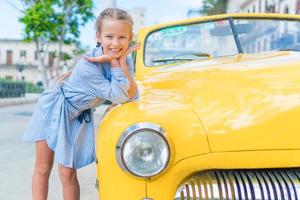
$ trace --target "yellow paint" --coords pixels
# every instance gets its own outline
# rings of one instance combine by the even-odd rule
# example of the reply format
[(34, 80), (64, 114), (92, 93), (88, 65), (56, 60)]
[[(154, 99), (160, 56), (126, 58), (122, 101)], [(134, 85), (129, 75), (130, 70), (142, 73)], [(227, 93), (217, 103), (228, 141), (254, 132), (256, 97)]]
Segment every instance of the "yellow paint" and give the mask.
[(141, 81), (144, 93), (140, 102), (151, 109), (151, 101), (162, 101), (169, 105), (169, 100), (179, 102), (193, 110), (202, 122), (208, 134), (210, 146), (212, 151), (271, 149), (300, 149), (300, 143), (294, 138), (299, 138), (300, 128), (299, 124), (300, 114), (300, 53), (290, 53), (286, 52), (276, 53), (269, 52), (264, 55), (245, 55), (244, 58), (239, 55), (239, 61), (234, 57), (223, 59), (214, 59), (206, 62), (206, 66), (202, 63), (192, 62), (171, 67), (161, 68), (156, 69), (151, 72), (148, 77)]

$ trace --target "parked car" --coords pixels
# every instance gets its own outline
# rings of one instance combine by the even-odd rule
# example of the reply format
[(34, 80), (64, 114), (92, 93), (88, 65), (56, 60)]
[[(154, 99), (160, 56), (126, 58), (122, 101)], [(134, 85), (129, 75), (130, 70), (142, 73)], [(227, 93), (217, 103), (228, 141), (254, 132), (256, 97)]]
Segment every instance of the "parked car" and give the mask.
[(98, 133), (96, 151), (100, 200), (145, 200), (234, 199), (300, 199), (300, 35), (300, 16), (277, 14), (223, 14), (167, 23), (144, 28), (137, 35), (142, 47), (136, 54), (136, 77), (140, 92), (140, 100), (120, 105), (109, 111), (101, 123)]

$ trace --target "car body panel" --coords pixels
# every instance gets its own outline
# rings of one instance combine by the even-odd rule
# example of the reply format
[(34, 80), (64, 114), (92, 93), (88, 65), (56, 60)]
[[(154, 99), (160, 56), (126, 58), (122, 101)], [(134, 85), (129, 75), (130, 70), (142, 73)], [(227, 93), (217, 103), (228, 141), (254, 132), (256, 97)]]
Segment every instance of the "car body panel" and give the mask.
[[(167, 97), (190, 107), (198, 116), (204, 125), (208, 135), (211, 151), (227, 151), (250, 150), (277, 149), (300, 149), (300, 143), (293, 138), (299, 137), (300, 129), (299, 123), (300, 115), (300, 53), (280, 52), (282, 53), (266, 53), (265, 55), (251, 56), (236, 56), (222, 60), (218, 60), (202, 61), (205, 63), (191, 63), (168, 67), (161, 69), (153, 70), (148, 77), (141, 81), (146, 91), (157, 92), (157, 89), (176, 90), (176, 95)], [(159, 91), (163, 94), (167, 94), (165, 91)], [(147, 99), (147, 96), (143, 96), (142, 99)], [(214, 63), (213, 67), (210, 63)]]
[[(118, 199), (118, 193), (112, 195), (113, 191), (117, 191), (124, 195), (123, 191), (133, 195), (127, 198), (129, 199), (140, 199), (145, 191), (145, 181), (142, 179), (137, 179), (133, 176), (124, 172), (119, 166), (116, 159), (116, 146), (122, 134), (128, 127), (130, 125), (140, 122), (149, 122), (158, 123), (164, 128), (166, 137), (171, 149), (171, 159), (169, 163), (169, 169), (171, 167), (181, 160), (191, 156), (193, 156), (210, 152), (207, 140), (207, 136), (200, 121), (195, 114), (186, 107), (180, 104), (175, 102), (172, 104), (162, 101), (158, 102), (153, 100), (159, 93), (154, 92), (152, 93), (148, 93), (147, 98), (143, 98), (144, 103), (140, 102), (136, 102), (128, 103), (122, 106), (118, 106), (108, 112), (106, 116), (102, 121), (101, 126), (98, 131), (97, 146), (96, 152), (98, 163), (97, 174), (98, 172), (100, 193), (101, 199)], [(113, 188), (105, 187), (107, 185), (113, 185)], [(165, 98), (169, 97), (164, 92)], [(108, 189), (101, 191), (103, 187)], [(129, 192), (132, 190), (140, 192)], [(176, 128), (172, 125), (176, 123)], [(181, 143), (190, 145), (180, 145), (183, 144)]]

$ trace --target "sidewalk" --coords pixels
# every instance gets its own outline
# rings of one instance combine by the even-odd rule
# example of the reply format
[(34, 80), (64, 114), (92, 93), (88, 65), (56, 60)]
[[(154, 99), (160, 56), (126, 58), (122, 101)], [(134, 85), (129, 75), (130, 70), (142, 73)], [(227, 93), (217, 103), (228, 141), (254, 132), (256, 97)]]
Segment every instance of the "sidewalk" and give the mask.
[(0, 107), (15, 105), (21, 104), (32, 103), (36, 102), (38, 98), (41, 95), (39, 94), (31, 93), (27, 93), (26, 92), (25, 97), (8, 98), (0, 98)]

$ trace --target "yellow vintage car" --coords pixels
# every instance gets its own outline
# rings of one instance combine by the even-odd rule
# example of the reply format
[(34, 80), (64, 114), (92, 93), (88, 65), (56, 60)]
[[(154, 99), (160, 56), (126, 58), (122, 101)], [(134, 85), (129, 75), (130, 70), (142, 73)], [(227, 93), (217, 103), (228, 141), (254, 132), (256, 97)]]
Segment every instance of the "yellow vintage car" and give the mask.
[(300, 199), (300, 16), (277, 14), (225, 14), (191, 19), (152, 26), (139, 30), (138, 39), (142, 47), (136, 54), (136, 77), (140, 92), (140, 100), (120, 105), (109, 111), (101, 123), (99, 130), (96, 149), (99, 196), (100, 200), (181, 200), (216, 199)]

